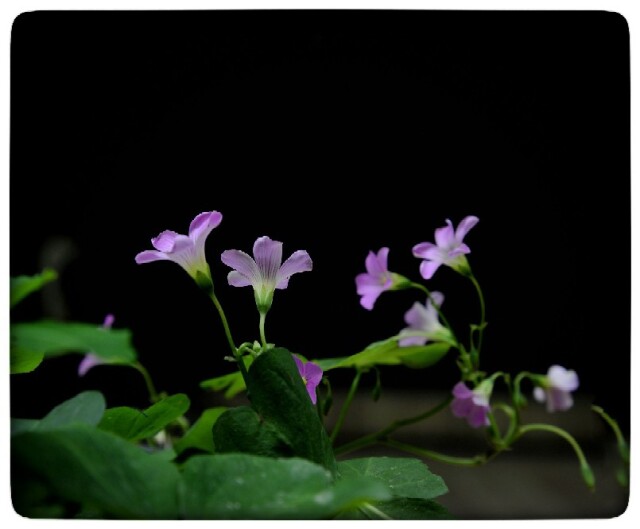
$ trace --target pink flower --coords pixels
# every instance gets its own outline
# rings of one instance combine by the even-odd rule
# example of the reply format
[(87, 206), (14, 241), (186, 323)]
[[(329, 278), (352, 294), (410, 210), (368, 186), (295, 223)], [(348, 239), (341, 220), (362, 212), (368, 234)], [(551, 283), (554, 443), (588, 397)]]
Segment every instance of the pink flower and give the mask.
[(312, 402), (315, 405), (317, 401), (316, 389), (322, 378), (323, 372), (320, 367), (312, 362), (303, 363), (296, 355), (292, 355), (294, 360), (305, 385)]
[[(78, 376), (84, 376), (89, 370), (98, 365), (101, 365), (107, 363), (105, 361), (94, 353), (90, 352), (85, 355), (80, 363), (78, 367)], [(115, 319), (112, 314), (107, 314), (103, 323), (102, 328), (106, 329), (110, 329), (113, 324)]]
[(393, 279), (392, 274), (388, 271), (388, 267), (387, 263), (388, 259), (389, 248), (383, 246), (377, 254), (370, 250), (365, 262), (367, 272), (357, 275), (356, 280), (357, 293), (361, 296), (360, 302), (363, 307), (368, 310), (372, 310), (375, 302), (382, 292), (392, 289), (393, 283)]
[(455, 416), (461, 418), (466, 418), (469, 425), (475, 428), (489, 426), (490, 422), (488, 416), (490, 410), (489, 401), (492, 385), (481, 383), (478, 387), (473, 390), (469, 389), (463, 382), (458, 382), (453, 389), (452, 393), (454, 398), (451, 404), (452, 411)]
[(463, 274), (469, 274), (469, 266), (465, 254), (471, 253), (469, 247), (462, 242), (468, 231), (480, 220), (474, 216), (467, 216), (460, 223), (455, 231), (451, 221), (447, 219), (447, 225), (435, 230), (435, 244), (428, 242), (420, 243), (413, 247), (413, 256), (424, 259), (420, 266), (420, 273), (424, 279), (430, 279), (441, 265), (446, 265)]
[(203, 286), (210, 286), (211, 280), (210, 270), (205, 257), (205, 242), (210, 232), (219, 225), (222, 219), (222, 214), (216, 211), (204, 212), (196, 216), (190, 224), (188, 237), (170, 230), (165, 230), (150, 241), (156, 250), (146, 250), (136, 255), (135, 259), (136, 263), (141, 264), (161, 260), (173, 261), (179, 265), (197, 281), (204, 281)]
[[(440, 323), (436, 306), (428, 298), (425, 305), (417, 302), (405, 313), (404, 319), (408, 326), (399, 333), (400, 339), (398, 343), (402, 347), (406, 346), (423, 345), (430, 341), (445, 341), (449, 342), (453, 339), (450, 331)], [(439, 292), (432, 292), (431, 297), (439, 308), (444, 300), (444, 295)]]
[(546, 402), (548, 412), (563, 411), (570, 409), (573, 404), (573, 399), (570, 393), (578, 388), (579, 384), (578, 376), (575, 371), (566, 369), (558, 365), (553, 365), (549, 369), (546, 377), (541, 377), (540, 381), (541, 386), (534, 388), (534, 398), (539, 402)]
[(221, 258), (222, 262), (233, 269), (228, 275), (229, 285), (237, 287), (252, 286), (259, 311), (266, 313), (271, 305), (275, 289), (287, 289), (289, 279), (293, 274), (312, 270), (312, 262), (308, 253), (303, 250), (296, 251), (282, 264), (282, 242), (272, 240), (266, 236), (256, 239), (253, 248), (254, 258), (239, 250), (227, 250), (222, 253)]

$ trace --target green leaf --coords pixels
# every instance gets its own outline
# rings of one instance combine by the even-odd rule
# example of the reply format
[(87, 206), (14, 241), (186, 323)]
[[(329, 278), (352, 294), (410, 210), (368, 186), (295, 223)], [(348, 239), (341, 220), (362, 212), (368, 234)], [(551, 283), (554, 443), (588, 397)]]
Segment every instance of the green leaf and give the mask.
[(131, 343), (131, 332), (126, 329), (107, 329), (90, 324), (80, 323), (70, 323), (51, 321), (42, 321), (38, 322), (19, 323), (11, 325), (11, 338), (12, 348), (31, 351), (35, 353), (41, 353), (48, 357), (52, 357), (70, 353), (85, 353), (92, 352), (109, 363), (120, 363), (129, 364), (136, 360), (137, 354)]
[(396, 520), (447, 520), (453, 518), (449, 512), (442, 506), (435, 501), (410, 498), (398, 498), (383, 502), (377, 502), (367, 505), (362, 506), (356, 511), (350, 511), (340, 516), (340, 519), (382, 519), (387, 520), (391, 519)]
[(32, 371), (40, 365), (44, 358), (44, 353), (40, 351), (32, 351), (28, 349), (12, 346), (10, 349), (10, 374), (17, 374), (28, 373)]
[(175, 442), (174, 449), (177, 455), (188, 449), (196, 449), (211, 453), (213, 453), (214, 449), (212, 429), (218, 418), (228, 409), (225, 407), (215, 407), (204, 411), (200, 417), (191, 427), (182, 438)]
[(356, 507), (368, 501), (389, 499), (389, 493), (385, 487), (377, 483), (357, 478), (332, 483), (331, 475), (326, 469), (303, 459), (276, 459), (244, 454), (218, 454), (191, 457), (184, 466), (181, 494), (182, 515), (188, 519), (309, 519), (333, 517), (342, 510)]
[(413, 368), (424, 368), (435, 364), (447, 353), (451, 346), (444, 342), (435, 342), (420, 346), (410, 346), (402, 347), (398, 345), (398, 335), (372, 344), (360, 352), (348, 357), (314, 360), (324, 371), (339, 368), (356, 368), (365, 369), (380, 365), (398, 365), (403, 364)]
[(11, 419), (11, 437), (29, 431), (46, 431), (53, 430), (76, 424), (98, 425), (105, 411), (106, 406), (104, 397), (99, 391), (85, 391), (71, 398), (55, 407), (41, 420), (25, 419)]
[(10, 307), (12, 308), (19, 302), (30, 294), (40, 289), (48, 283), (57, 279), (58, 275), (55, 270), (46, 268), (39, 274), (32, 276), (22, 276), (12, 277), (10, 280)]
[(106, 410), (98, 426), (101, 430), (111, 432), (127, 440), (134, 442), (151, 437), (182, 415), (188, 410), (190, 402), (187, 396), (183, 394), (177, 394), (165, 398), (143, 411), (128, 407), (119, 407)]
[(225, 391), (224, 395), (228, 400), (246, 389), (244, 381), (240, 372), (236, 370), (236, 372), (206, 380), (200, 383), (200, 388), (209, 389), (217, 392), (221, 391)]
[[(23, 471), (34, 473), (45, 481), (55, 495), (82, 504), (89, 504), (114, 517), (134, 519), (165, 519), (177, 517), (177, 488), (180, 477), (177, 468), (169, 462), (151, 456), (138, 447), (111, 434), (87, 425), (73, 425), (56, 430), (26, 432), (14, 437), (12, 444), (12, 467), (16, 468), (13, 475), (12, 488), (20, 482)], [(25, 504), (14, 497), (14, 504)]]
[(432, 499), (449, 492), (441, 476), (432, 473), (424, 463), (417, 459), (411, 458), (368, 457), (347, 460), (338, 463), (338, 471), (341, 477), (350, 477), (357, 476), (366, 477), (380, 481), (389, 487), (394, 496), (424, 499)]
[[(290, 352), (282, 348), (274, 348), (260, 355), (251, 366), (248, 373), (248, 392), (254, 415), (244, 407), (241, 412), (228, 411), (219, 418), (214, 427), (214, 444), (217, 451), (235, 451), (240, 450), (252, 453), (257, 453), (253, 449), (256, 432), (262, 430), (260, 434), (261, 443), (258, 453), (268, 453), (303, 457), (335, 472), (335, 460), (329, 439), (307, 392)], [(269, 441), (274, 445), (269, 449), (265, 446)], [(268, 425), (261, 426), (262, 421)]]

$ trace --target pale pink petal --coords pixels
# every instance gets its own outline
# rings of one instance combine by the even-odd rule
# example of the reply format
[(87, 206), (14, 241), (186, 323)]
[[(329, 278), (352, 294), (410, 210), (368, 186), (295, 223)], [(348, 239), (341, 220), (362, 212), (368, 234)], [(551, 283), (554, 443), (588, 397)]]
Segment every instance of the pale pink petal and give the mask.
[(380, 287), (377, 291), (372, 289), (362, 294), (361, 295), (360, 303), (362, 307), (368, 310), (372, 310), (377, 299), (384, 290)]
[(165, 230), (156, 237), (151, 239), (151, 242), (155, 249), (162, 252), (168, 253), (173, 251), (175, 242), (179, 234), (171, 230)]
[(387, 273), (388, 271), (387, 267), (389, 248), (384, 247), (379, 250), (378, 254), (373, 253), (375, 252), (370, 251), (366, 258), (365, 262), (365, 266), (368, 273), (374, 276), (379, 276)]
[(304, 377), (304, 364), (296, 355), (292, 355), (294, 361), (301, 377)]
[(78, 367), (78, 376), (84, 376), (88, 371), (94, 367), (105, 363), (101, 358), (96, 355), (92, 353), (89, 353), (84, 356)]
[(115, 320), (115, 318), (113, 314), (107, 314), (104, 320), (103, 324), (103, 328), (111, 328)]
[(410, 309), (406, 312), (404, 316), (404, 320), (409, 327), (414, 330), (422, 330), (429, 322), (429, 315), (424, 305), (418, 302), (415, 302)]
[(169, 260), (169, 257), (165, 253), (152, 250), (147, 250), (137, 254), (135, 257), (135, 262), (138, 264), (142, 264), (160, 260)]
[(425, 279), (430, 279), (434, 275), (435, 271), (439, 268), (442, 263), (435, 261), (422, 261), (420, 265), (420, 270), (421, 276)]
[(454, 387), (452, 391), (453, 396), (458, 399), (469, 399), (473, 397), (473, 391), (466, 386), (463, 382), (458, 382)]
[(549, 412), (560, 411), (565, 411), (571, 408), (573, 404), (573, 398), (569, 392), (554, 388), (551, 388), (547, 394), (548, 398), (547, 403), (547, 409)]
[(308, 253), (303, 250), (298, 250), (291, 255), (282, 265), (279, 270), (276, 277), (276, 288), (281, 289), (286, 288), (288, 284), (288, 281), (291, 275), (312, 270), (312, 262)]
[(221, 255), (221, 259), (224, 264), (232, 268), (245, 277), (251, 284), (255, 285), (259, 283), (260, 279), (260, 274), (257, 266), (254, 260), (248, 255), (246, 253), (239, 250), (226, 250)]
[(437, 259), (441, 255), (440, 250), (437, 246), (432, 243), (428, 242), (424, 242), (418, 244), (413, 247), (412, 251), (414, 256), (419, 258), (428, 259)]
[(540, 387), (535, 387), (533, 391), (533, 395), (535, 400), (541, 403), (542, 403), (546, 401), (546, 393), (544, 389)]
[(196, 216), (191, 223), (189, 229), (189, 236), (194, 242), (198, 242), (200, 244), (204, 244), (204, 241), (211, 231), (219, 225), (222, 220), (222, 214), (216, 211), (204, 212)]
[(471, 252), (470, 248), (464, 243), (460, 243), (454, 248), (447, 252), (447, 256), (450, 260), (451, 259), (458, 256), (459, 255), (467, 254)]
[(442, 306), (442, 305), (444, 301), (444, 294), (438, 291), (435, 291), (431, 293), (431, 298), (429, 301), (430, 303), (432, 299), (436, 306), (438, 307)]
[(467, 422), (473, 427), (477, 428), (490, 425), (490, 422), (488, 418), (488, 408), (480, 406), (474, 406), (467, 417)]
[(307, 362), (305, 365), (305, 376), (307, 380), (308, 385), (311, 385), (315, 388), (320, 382), (322, 378), (323, 374), (323, 370), (319, 366), (312, 362)]
[(459, 418), (463, 418), (468, 416), (472, 409), (473, 405), (471, 399), (454, 399), (451, 404), (451, 409), (454, 415)]
[[(398, 339), (398, 344), (400, 347), (417, 346), (425, 345), (428, 339), (424, 336), (406, 336)], [(404, 331), (400, 331), (400, 335), (401, 337)]]
[(277, 274), (282, 262), (282, 242), (275, 241), (266, 236), (257, 239), (254, 244), (253, 249), (254, 258), (263, 279), (270, 283), (276, 283)]
[(441, 248), (447, 248), (454, 245), (456, 243), (454, 231), (451, 221), (448, 219), (446, 219), (447, 225), (443, 227), (439, 228), (435, 230), (435, 238), (437, 246)]
[(455, 238), (458, 242), (462, 242), (462, 241), (471, 228), (475, 226), (479, 220), (478, 217), (472, 216), (467, 216), (460, 222), (456, 230), (455, 234)]
[(555, 365), (549, 368), (547, 375), (552, 386), (565, 391), (573, 391), (577, 389), (579, 385), (578, 377), (575, 371), (571, 370), (567, 370), (561, 366)]
[(229, 285), (236, 287), (250, 286), (251, 282), (247, 278), (247, 277), (234, 270), (229, 273), (227, 277)]

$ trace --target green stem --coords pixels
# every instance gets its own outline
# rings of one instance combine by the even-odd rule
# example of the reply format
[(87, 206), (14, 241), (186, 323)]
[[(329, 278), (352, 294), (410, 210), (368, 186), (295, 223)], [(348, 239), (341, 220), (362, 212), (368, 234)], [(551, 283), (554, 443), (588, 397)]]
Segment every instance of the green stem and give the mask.
[(593, 489), (595, 485), (595, 479), (590, 467), (582, 450), (575, 438), (561, 428), (547, 424), (527, 424), (519, 428), (518, 433), (515, 439), (516, 440), (526, 433), (533, 431), (543, 431), (555, 434), (561, 437), (568, 442), (573, 449), (579, 461), (583, 478), (589, 488)]
[(383, 512), (378, 509), (370, 503), (366, 503), (359, 507), (371, 520), (369, 513), (380, 519), (387, 520), (394, 520)]
[(628, 464), (629, 462), (629, 450), (628, 445), (617, 422), (612, 417), (606, 413), (602, 407), (593, 405), (592, 410), (600, 416), (610, 427), (616, 436), (618, 445), (619, 452), (624, 462)]
[(432, 408), (418, 415), (395, 421), (383, 429), (375, 433), (369, 434), (338, 447), (334, 450), (335, 454), (343, 454), (357, 450), (375, 444), (380, 441), (385, 439), (389, 434), (402, 427), (419, 422), (436, 414), (448, 406), (453, 397), (447, 397), (445, 400)]
[(131, 365), (142, 375), (145, 382), (151, 403), (155, 403), (160, 400), (159, 396), (156, 390), (151, 377), (147, 369), (138, 361), (137, 361)]
[(357, 390), (360, 380), (362, 372), (358, 369), (352, 383), (344, 403), (341, 409), (336, 423), (331, 433), (330, 439), (333, 444), (339, 432), (346, 417), (348, 410)]
[(223, 325), (226, 337), (232, 353), (238, 364), (239, 369), (246, 384), (248, 379), (248, 376), (244, 362), (235, 345), (225, 313), (212, 288), (209, 293), (210, 297), (214, 304), (218, 312)]
[(404, 451), (409, 453), (441, 462), (454, 465), (470, 467), (475, 466), (479, 466), (487, 462), (487, 458), (485, 455), (478, 455), (470, 458), (466, 458), (446, 455), (435, 451), (427, 450), (408, 444), (389, 439), (381, 444)]
[(259, 327), (261, 343), (264, 351), (267, 347), (267, 343), (265, 335), (265, 328), (266, 312), (260, 311), (260, 316)]
[[(481, 317), (480, 328), (478, 332), (478, 343), (476, 349), (478, 357), (482, 346), (482, 342), (484, 330), (484, 327), (486, 323), (485, 314), (486, 316), (485, 307), (485, 302), (483, 294), (480, 286), (477, 280), (473, 274), (469, 276), (469, 277), (475, 287), (479, 297), (480, 305)], [(476, 365), (479, 359), (476, 358)]]

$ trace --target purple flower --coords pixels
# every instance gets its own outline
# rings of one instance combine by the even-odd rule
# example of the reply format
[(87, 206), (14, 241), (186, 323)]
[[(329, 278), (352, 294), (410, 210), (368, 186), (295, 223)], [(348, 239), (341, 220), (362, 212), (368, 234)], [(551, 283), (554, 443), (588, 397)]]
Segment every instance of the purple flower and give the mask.
[[(94, 353), (90, 352), (85, 355), (80, 363), (78, 367), (78, 376), (84, 376), (89, 370), (98, 365), (101, 365), (106, 363), (102, 358), (98, 356)], [(107, 329), (111, 328), (113, 324), (115, 319), (112, 314), (107, 314), (103, 323), (102, 328)]]
[(156, 250), (146, 250), (136, 255), (135, 259), (136, 263), (141, 264), (161, 260), (168, 260), (177, 263), (198, 282), (200, 275), (204, 276), (199, 281), (205, 280), (204, 286), (210, 285), (211, 281), (210, 270), (205, 257), (205, 241), (210, 232), (219, 225), (222, 219), (222, 214), (216, 211), (204, 212), (196, 216), (190, 224), (188, 237), (170, 230), (165, 230), (150, 241)]
[(578, 388), (579, 384), (578, 376), (575, 371), (566, 369), (558, 365), (553, 365), (549, 369), (546, 377), (541, 377), (539, 383), (542, 384), (534, 389), (534, 398), (539, 402), (546, 402), (548, 412), (561, 411), (568, 410), (573, 404), (573, 399), (570, 393)]
[(483, 383), (473, 390), (469, 389), (463, 382), (458, 382), (453, 389), (452, 393), (454, 397), (451, 407), (453, 414), (457, 417), (466, 419), (469, 425), (475, 428), (489, 426), (490, 422), (488, 416), (490, 410), (489, 401), (492, 385)]
[(233, 269), (228, 275), (229, 284), (236, 287), (253, 286), (257, 307), (261, 313), (266, 313), (271, 305), (275, 289), (287, 289), (289, 279), (293, 274), (312, 270), (312, 262), (308, 253), (303, 250), (296, 251), (282, 264), (282, 242), (272, 240), (266, 236), (256, 239), (253, 248), (254, 258), (239, 250), (227, 250), (222, 253), (221, 258), (222, 262)]
[(470, 270), (465, 254), (471, 253), (469, 247), (462, 242), (468, 231), (480, 220), (474, 216), (467, 216), (460, 223), (455, 231), (450, 220), (446, 219), (447, 225), (435, 230), (435, 238), (436, 244), (425, 242), (413, 246), (413, 256), (424, 259), (420, 266), (420, 273), (424, 279), (430, 279), (442, 263), (463, 274), (468, 274)]
[(320, 367), (312, 362), (303, 363), (296, 355), (292, 355), (312, 402), (315, 405), (317, 401), (316, 393), (316, 389), (322, 378), (323, 372)]
[[(406, 312), (404, 318), (408, 327), (402, 330), (399, 335), (403, 337), (398, 342), (401, 347), (407, 346), (423, 345), (428, 341), (452, 341), (451, 332), (439, 322), (439, 316), (436, 308), (429, 298), (424, 306), (417, 302)], [(444, 300), (444, 295), (439, 292), (433, 292), (431, 296), (439, 308)]]
[(371, 250), (366, 258), (365, 263), (367, 272), (357, 275), (356, 280), (357, 293), (361, 296), (360, 302), (363, 307), (368, 310), (372, 310), (376, 300), (383, 292), (391, 289), (394, 285), (392, 274), (388, 271), (388, 267), (387, 263), (388, 259), (389, 248), (384, 247), (379, 250), (377, 255)]

